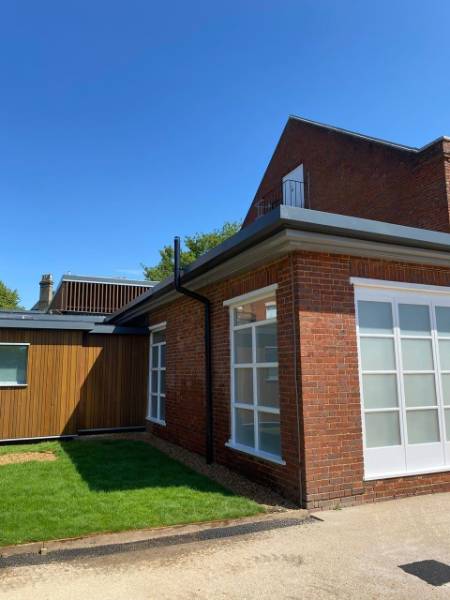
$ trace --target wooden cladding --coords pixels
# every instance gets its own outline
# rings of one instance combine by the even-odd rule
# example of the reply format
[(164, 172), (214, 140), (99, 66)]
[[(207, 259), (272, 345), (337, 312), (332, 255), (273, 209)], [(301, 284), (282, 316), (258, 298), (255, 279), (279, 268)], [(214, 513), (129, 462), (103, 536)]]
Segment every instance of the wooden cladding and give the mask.
[(52, 311), (59, 312), (98, 314), (109, 314), (121, 308), (149, 289), (149, 286), (147, 286), (80, 281), (72, 281), (63, 281), (56, 293), (52, 303)]
[(84, 429), (131, 427), (144, 425), (147, 399), (148, 353), (148, 340), (147, 336), (88, 334), (76, 331), (0, 329), (0, 342), (29, 343), (27, 387), (0, 387), (0, 440), (67, 435), (72, 435)]

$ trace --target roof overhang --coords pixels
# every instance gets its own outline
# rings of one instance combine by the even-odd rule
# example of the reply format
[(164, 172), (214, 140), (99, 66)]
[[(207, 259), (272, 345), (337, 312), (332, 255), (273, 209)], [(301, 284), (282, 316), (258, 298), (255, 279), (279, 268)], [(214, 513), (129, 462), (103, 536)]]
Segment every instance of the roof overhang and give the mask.
[(111, 324), (104, 324), (104, 317), (76, 316), (54, 315), (32, 311), (14, 312), (0, 311), (0, 329), (33, 329), (81, 331), (93, 334), (121, 334), (148, 335), (148, 329), (141, 327), (127, 327)]
[[(360, 256), (382, 259), (450, 267), (450, 234), (364, 219), (305, 209), (289, 207), (282, 205), (255, 221), (187, 267), (183, 273), (183, 284), (194, 290), (215, 282), (238, 274), (296, 250)], [(150, 310), (175, 299), (178, 295), (174, 289), (173, 278), (172, 276), (105, 319), (107, 323), (125, 324)]]

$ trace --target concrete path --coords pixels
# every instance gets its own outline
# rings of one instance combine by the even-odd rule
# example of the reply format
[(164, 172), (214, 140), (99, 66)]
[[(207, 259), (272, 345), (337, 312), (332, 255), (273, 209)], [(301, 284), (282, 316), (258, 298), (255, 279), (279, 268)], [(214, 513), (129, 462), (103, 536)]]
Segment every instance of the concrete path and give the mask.
[[(109, 600), (190, 599), (323, 599), (431, 599), (450, 598), (450, 494), (439, 494), (320, 513), (316, 515), (321, 521), (239, 537), (118, 554), (109, 556), (29, 567), (17, 567), (0, 570), (0, 600), (84, 600), (92, 598)], [(408, 572), (416, 570), (439, 586), (433, 585)]]

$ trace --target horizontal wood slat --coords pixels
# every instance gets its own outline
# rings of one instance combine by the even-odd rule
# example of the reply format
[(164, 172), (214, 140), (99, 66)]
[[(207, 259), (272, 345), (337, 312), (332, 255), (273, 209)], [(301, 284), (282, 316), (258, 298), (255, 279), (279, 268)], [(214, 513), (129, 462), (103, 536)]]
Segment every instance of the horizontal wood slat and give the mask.
[(148, 338), (144, 336), (131, 336), (86, 334), (82, 332), (64, 331), (0, 329), (0, 342), (29, 343), (27, 386), (19, 388), (9, 387), (0, 387), (0, 440), (5, 439), (27, 438), (76, 434), (81, 429), (114, 428), (144, 425), (147, 399), (147, 382)]

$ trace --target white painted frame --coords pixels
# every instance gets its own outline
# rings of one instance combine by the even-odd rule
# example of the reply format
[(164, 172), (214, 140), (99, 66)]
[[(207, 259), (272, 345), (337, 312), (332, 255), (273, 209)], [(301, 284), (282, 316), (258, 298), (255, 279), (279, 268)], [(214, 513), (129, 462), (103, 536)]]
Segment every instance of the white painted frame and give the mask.
[[(166, 330), (166, 322), (162, 322), (149, 327), (150, 333), (149, 360), (148, 393), (147, 420), (162, 426), (166, 425), (166, 420), (161, 418), (161, 399), (165, 404), (166, 394), (167, 393), (161, 394), (160, 390), (161, 374), (162, 371), (166, 372), (166, 365), (162, 366), (161, 364), (162, 346), (166, 347), (166, 341), (162, 342), (154, 343), (154, 334)], [(156, 395), (157, 401), (157, 417), (152, 417), (151, 408), (152, 395)], [(152, 388), (152, 372), (157, 371), (157, 390), (155, 393)], [(153, 367), (152, 361), (154, 348), (156, 348), (158, 353), (158, 363), (157, 367)]]
[[(351, 282), (355, 287), (355, 306), (359, 369), (365, 473), (365, 479), (369, 480), (446, 471), (450, 470), (450, 444), (445, 423), (445, 409), (450, 409), (450, 400), (445, 404), (442, 386), (442, 375), (450, 374), (450, 370), (443, 370), (440, 363), (439, 340), (450, 340), (450, 335), (439, 335), (437, 331), (436, 314), (436, 307), (450, 307), (450, 288), (442, 286), (434, 286), (357, 278), (351, 278)], [(394, 340), (396, 368), (393, 372), (396, 376), (399, 408), (401, 445), (376, 448), (366, 448), (365, 413), (374, 411), (385, 412), (390, 409), (364, 409), (363, 375), (360, 343), (361, 337), (388, 337)], [(391, 304), (393, 320), (393, 334), (361, 334), (359, 330), (358, 305), (359, 300), (386, 302)], [(412, 410), (437, 410), (440, 440), (438, 442), (408, 444), (406, 414)], [(428, 406), (406, 407), (404, 385), (404, 374), (434, 374), (437, 406)], [(401, 342), (406, 339), (422, 339), (431, 341), (434, 370), (404, 370), (401, 348)], [(431, 335), (405, 335), (401, 333), (399, 323), (399, 304), (427, 305), (430, 321)], [(376, 373), (382, 374), (383, 370)]]
[[(230, 361), (230, 376), (231, 391), (230, 395), (231, 429), (231, 439), (226, 443), (227, 447), (279, 464), (284, 465), (285, 463), (280, 456), (269, 453), (259, 448), (259, 413), (280, 415), (280, 409), (266, 406), (259, 406), (258, 401), (257, 368), (278, 368), (279, 362), (256, 362), (256, 331), (259, 327), (270, 324), (277, 323), (277, 318), (272, 318), (239, 325), (234, 325), (234, 312), (236, 307), (243, 304), (262, 300), (275, 298), (278, 283), (226, 300), (222, 304), (229, 308)], [(255, 447), (250, 447), (236, 442), (236, 433), (235, 410), (240, 408), (253, 413), (255, 442)], [(235, 401), (235, 373), (237, 369), (252, 369), (253, 404), (246, 404)], [(234, 332), (250, 328), (252, 337), (252, 361), (248, 363), (235, 363)]]
[(0, 388), (9, 388), (13, 387), (18, 388), (23, 388), (28, 386), (28, 364), (29, 360), (28, 359), (29, 349), (30, 343), (22, 342), (0, 342), (0, 346), (19, 346), (27, 348), (26, 356), (26, 360), (25, 373), (26, 379), (25, 383), (11, 382), (0, 382)]

